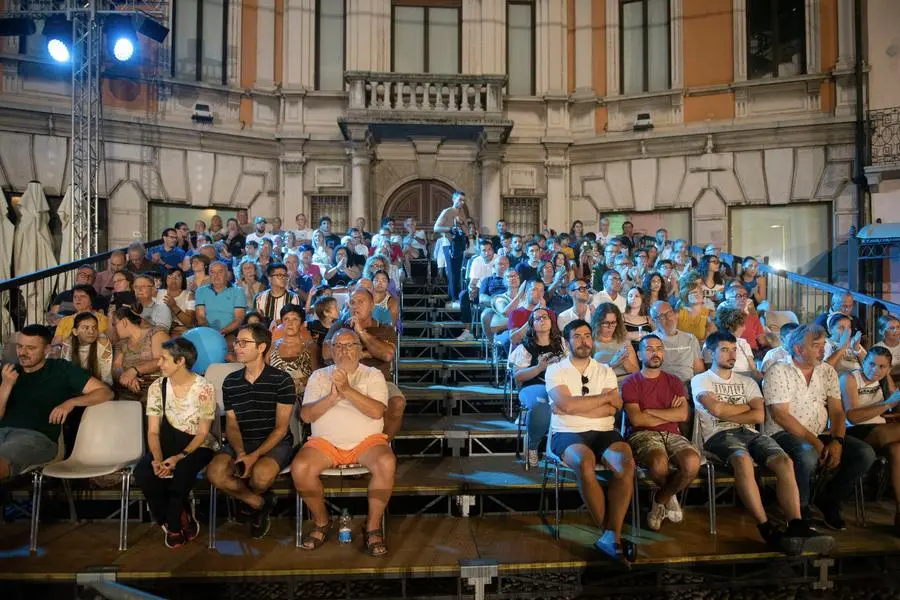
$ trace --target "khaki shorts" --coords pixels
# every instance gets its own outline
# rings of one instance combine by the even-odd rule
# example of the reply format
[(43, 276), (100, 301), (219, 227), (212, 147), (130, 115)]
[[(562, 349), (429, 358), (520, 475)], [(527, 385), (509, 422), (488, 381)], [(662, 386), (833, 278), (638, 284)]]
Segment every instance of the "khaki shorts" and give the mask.
[(628, 438), (628, 442), (631, 446), (636, 460), (640, 465), (646, 465), (652, 452), (664, 451), (670, 459), (676, 455), (686, 450), (690, 450), (699, 455), (699, 450), (685, 437), (675, 433), (643, 430), (634, 433)]

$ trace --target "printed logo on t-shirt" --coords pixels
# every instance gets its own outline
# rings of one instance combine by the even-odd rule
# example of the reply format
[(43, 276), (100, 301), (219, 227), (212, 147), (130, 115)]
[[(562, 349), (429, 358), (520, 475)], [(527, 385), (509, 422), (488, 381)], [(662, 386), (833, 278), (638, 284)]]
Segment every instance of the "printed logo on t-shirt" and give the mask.
[[(746, 404), (745, 389), (743, 383), (728, 383), (712, 382), (714, 392), (722, 402), (732, 405)], [(716, 430), (736, 428), (742, 425), (729, 421), (720, 419), (710, 414), (710, 417), (714, 423)]]

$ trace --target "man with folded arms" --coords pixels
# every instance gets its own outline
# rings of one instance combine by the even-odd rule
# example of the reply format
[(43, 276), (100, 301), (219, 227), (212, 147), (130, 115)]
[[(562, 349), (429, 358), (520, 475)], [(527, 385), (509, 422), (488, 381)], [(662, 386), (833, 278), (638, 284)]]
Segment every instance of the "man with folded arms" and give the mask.
[[(755, 519), (760, 535), (767, 544), (782, 548), (787, 554), (798, 554), (804, 551), (823, 552), (830, 550), (832, 538), (818, 535), (801, 518), (800, 499), (791, 459), (773, 439), (756, 431), (753, 427), (764, 422), (764, 399), (754, 379), (733, 372), (737, 350), (736, 338), (728, 332), (715, 332), (706, 339), (706, 347), (712, 355), (712, 365), (710, 369), (691, 378), (691, 386), (699, 430), (698, 434), (706, 450), (728, 465), (734, 473), (737, 493), (743, 504)], [(788, 523), (786, 531), (782, 532), (769, 521), (763, 505), (755, 475), (755, 464), (767, 466), (776, 476), (776, 497)]]
[[(546, 385), (552, 411), (550, 430), (551, 440), (549, 449), (574, 471), (580, 492), (596, 524), (604, 530), (602, 536), (595, 542), (595, 546), (610, 557), (621, 562), (634, 560), (634, 545), (621, 538), (622, 525), (633, 493), (634, 463), (630, 447), (615, 429), (614, 416), (622, 405), (616, 376), (613, 370), (591, 358), (593, 341), (591, 326), (583, 320), (574, 320), (563, 331), (571, 352), (570, 357), (548, 367), (545, 374)], [(595, 468), (601, 460), (604, 466), (613, 472), (606, 499), (596, 476)]]
[(323, 471), (340, 465), (361, 464), (371, 472), (368, 496), (368, 518), (363, 532), (368, 553), (376, 557), (387, 554), (384, 532), (380, 524), (394, 484), (396, 460), (384, 432), (384, 416), (388, 403), (388, 393), (385, 378), (380, 369), (359, 363), (363, 347), (358, 334), (350, 329), (342, 328), (333, 335), (331, 343), (334, 364), (315, 371), (310, 377), (305, 390), (300, 415), (302, 420), (311, 424), (312, 434), (294, 459), (292, 469), (294, 485), (307, 504), (313, 519), (313, 529), (302, 539), (302, 549), (313, 550), (321, 546), (333, 524), (328, 515), (320, 476)]

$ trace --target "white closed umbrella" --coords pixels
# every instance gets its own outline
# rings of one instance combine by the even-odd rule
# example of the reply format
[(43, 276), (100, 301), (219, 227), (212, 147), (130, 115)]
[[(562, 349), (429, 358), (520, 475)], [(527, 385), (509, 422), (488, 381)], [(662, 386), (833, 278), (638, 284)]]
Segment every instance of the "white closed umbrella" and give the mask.
[[(62, 240), (58, 258), (60, 266), (66, 264), (72, 261), (72, 250), (71, 246), (72, 234), (71, 224), (72, 220), (72, 201), (73, 193), (77, 199), (79, 194), (78, 190), (71, 185), (67, 190), (65, 196), (57, 211), (57, 215), (61, 222)], [(57, 292), (70, 289), (74, 286), (74, 280), (75, 270), (70, 270), (57, 275)]]
[[(17, 276), (22, 276), (57, 265), (49, 228), (49, 207), (43, 190), (39, 182), (31, 181), (22, 196), (18, 207), (19, 221), (15, 228), (14, 241), (14, 270)], [(48, 308), (49, 298), (55, 288), (55, 276), (24, 285), (21, 291), (24, 295), (27, 314), (27, 324), (43, 323), (45, 314)]]
[[(7, 215), (7, 199), (0, 189), (0, 281), (8, 280), (11, 276), (13, 248), (15, 226), (9, 219)], [(0, 339), (5, 341), (9, 339), (13, 332), (12, 320), (7, 308), (11, 296), (10, 292), (2, 292), (0, 296)]]

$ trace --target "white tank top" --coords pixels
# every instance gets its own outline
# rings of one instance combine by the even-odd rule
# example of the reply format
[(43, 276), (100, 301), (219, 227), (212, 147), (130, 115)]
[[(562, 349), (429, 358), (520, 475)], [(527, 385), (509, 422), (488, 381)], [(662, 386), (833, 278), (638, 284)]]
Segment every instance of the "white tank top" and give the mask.
[[(878, 403), (884, 400), (883, 393), (879, 382), (864, 384), (861, 370), (856, 370), (851, 373), (856, 380), (858, 397), (857, 408), (867, 407)], [(858, 424), (881, 424), (886, 422), (885, 418), (880, 415)], [(853, 425), (848, 419), (847, 426), (850, 427)]]

